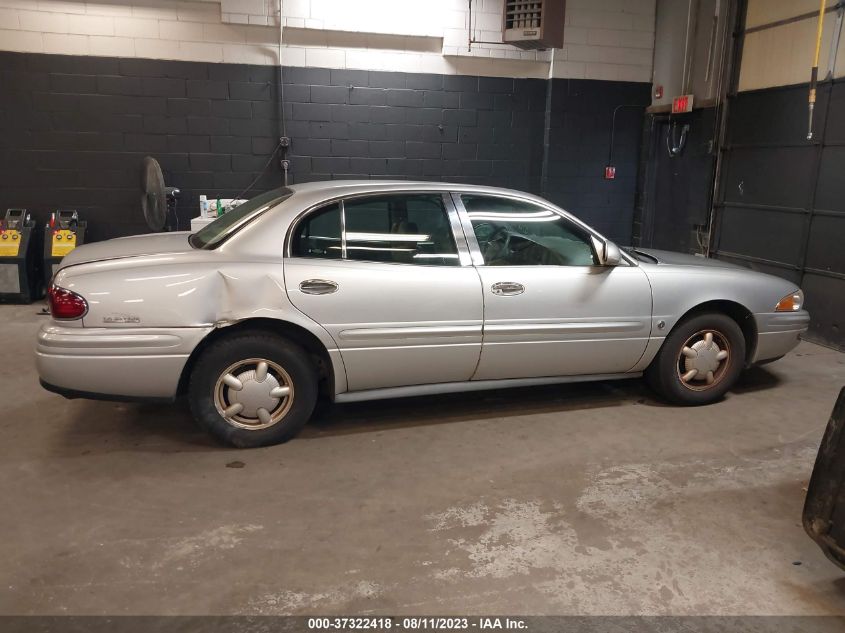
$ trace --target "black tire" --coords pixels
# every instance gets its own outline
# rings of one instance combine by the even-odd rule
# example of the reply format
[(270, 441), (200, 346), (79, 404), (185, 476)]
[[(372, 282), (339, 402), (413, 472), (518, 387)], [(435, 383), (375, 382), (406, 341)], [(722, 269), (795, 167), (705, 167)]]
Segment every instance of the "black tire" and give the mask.
[[(734, 385), (742, 370), (745, 362), (745, 341), (743, 333), (736, 321), (724, 314), (712, 312), (694, 315), (681, 321), (666, 338), (657, 355), (645, 372), (647, 382), (659, 394), (672, 403), (691, 406), (708, 404), (717, 401)], [(713, 384), (707, 384), (707, 375), (697, 369), (694, 377), (685, 381), (682, 376), (687, 370), (687, 360), (682, 351), (692, 340), (705, 345), (706, 332), (711, 332), (717, 347), (708, 349), (728, 350), (729, 356), (720, 362), (713, 374)]]
[[(188, 394), (192, 414), (199, 425), (219, 440), (232, 446), (244, 448), (266, 446), (282, 443), (294, 437), (309, 419), (316, 403), (318, 391), (318, 378), (316, 369), (306, 353), (292, 341), (271, 334), (243, 332), (230, 335), (213, 342), (198, 356), (191, 373)], [(277, 399), (281, 404), (275, 410), (281, 417), (264, 428), (245, 428), (226, 418), (215, 403), (222, 400), (225, 405), (225, 394), (231, 394), (226, 386), (218, 383), (227, 369), (249, 359), (263, 359), (278, 366), (282, 371), (271, 368), (269, 372), (278, 385), (289, 381), (293, 392), (289, 405), (284, 397)], [(286, 375), (284, 381), (277, 379), (276, 374)], [(216, 398), (219, 388), (221, 396)]]

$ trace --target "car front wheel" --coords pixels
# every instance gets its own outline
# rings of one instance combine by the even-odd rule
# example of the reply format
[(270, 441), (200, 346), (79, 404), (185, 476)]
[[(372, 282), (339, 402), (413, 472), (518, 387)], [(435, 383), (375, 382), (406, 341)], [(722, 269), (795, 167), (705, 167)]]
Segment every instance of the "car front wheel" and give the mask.
[(646, 377), (651, 387), (666, 399), (677, 404), (690, 405), (708, 404), (719, 399), (733, 386), (742, 370), (745, 357), (745, 340), (739, 325), (729, 316), (719, 313), (703, 313), (687, 319), (678, 324), (665, 340), (659, 352), (646, 371)]
[(240, 333), (225, 337), (213, 342), (201, 353), (194, 366), (190, 377), (189, 398), (192, 413), (199, 424), (219, 440), (236, 447), (257, 447), (281, 443), (295, 436), (310, 417), (315, 405), (317, 396), (317, 373), (306, 353), (291, 341), (268, 334), (258, 333)]

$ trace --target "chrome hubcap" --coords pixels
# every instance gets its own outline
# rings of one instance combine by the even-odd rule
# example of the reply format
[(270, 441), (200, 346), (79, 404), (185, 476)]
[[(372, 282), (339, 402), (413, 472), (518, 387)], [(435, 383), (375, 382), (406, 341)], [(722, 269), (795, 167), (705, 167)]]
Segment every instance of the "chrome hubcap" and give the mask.
[(293, 401), (294, 389), (290, 376), (281, 366), (269, 360), (258, 358), (252, 358), (233, 364), (222, 373), (215, 386), (214, 395), (215, 406), (222, 417), (231, 424), (240, 428), (255, 430), (267, 428), (279, 422), (289, 411)]
[(696, 391), (701, 391), (711, 388), (722, 380), (730, 364), (730, 357), (731, 349), (727, 338), (719, 332), (714, 330), (703, 330), (690, 337), (684, 344), (678, 357), (677, 370), (682, 384), (689, 389)]

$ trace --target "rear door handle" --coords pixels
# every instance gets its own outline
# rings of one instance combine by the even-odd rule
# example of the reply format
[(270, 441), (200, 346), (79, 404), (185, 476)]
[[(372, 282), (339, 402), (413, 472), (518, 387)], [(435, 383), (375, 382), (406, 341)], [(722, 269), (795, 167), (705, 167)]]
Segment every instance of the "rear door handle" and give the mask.
[(493, 294), (504, 296), (509, 296), (522, 294), (525, 290), (524, 286), (522, 284), (515, 282), (497, 282), (492, 285), (491, 289)]
[(299, 284), (299, 288), (304, 294), (318, 295), (322, 295), (334, 293), (338, 290), (338, 283), (329, 280), (317, 279), (304, 280)]

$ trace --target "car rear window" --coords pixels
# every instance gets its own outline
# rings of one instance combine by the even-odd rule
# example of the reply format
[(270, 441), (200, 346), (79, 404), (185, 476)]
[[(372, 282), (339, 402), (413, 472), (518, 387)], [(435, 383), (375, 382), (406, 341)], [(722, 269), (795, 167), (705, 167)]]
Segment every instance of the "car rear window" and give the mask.
[(189, 237), (189, 242), (192, 247), (199, 249), (213, 249), (240, 230), (247, 224), (268, 210), (291, 196), (293, 192), (285, 186), (259, 195), (231, 210)]

